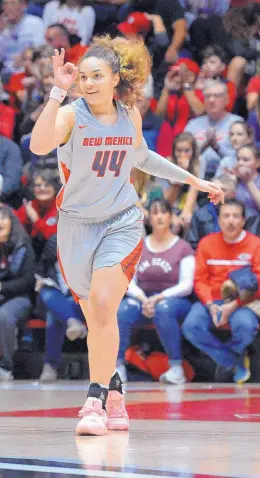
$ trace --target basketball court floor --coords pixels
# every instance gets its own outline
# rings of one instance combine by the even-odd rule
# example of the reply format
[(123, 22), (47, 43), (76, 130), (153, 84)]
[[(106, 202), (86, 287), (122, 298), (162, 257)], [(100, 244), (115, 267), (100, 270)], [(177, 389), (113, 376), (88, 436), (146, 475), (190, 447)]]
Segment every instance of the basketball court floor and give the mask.
[(86, 398), (87, 382), (60, 381), (53, 385), (41, 385), (37, 382), (16, 381), (9, 384), (0, 384), (0, 478), (55, 478), (80, 476), (102, 478), (221, 478), (260, 478), (260, 385), (235, 386), (231, 385), (190, 384), (180, 387), (170, 386), (154, 383), (128, 383), (127, 407), (131, 420), (131, 432), (110, 432), (106, 437), (75, 437), (75, 430), (78, 411)]

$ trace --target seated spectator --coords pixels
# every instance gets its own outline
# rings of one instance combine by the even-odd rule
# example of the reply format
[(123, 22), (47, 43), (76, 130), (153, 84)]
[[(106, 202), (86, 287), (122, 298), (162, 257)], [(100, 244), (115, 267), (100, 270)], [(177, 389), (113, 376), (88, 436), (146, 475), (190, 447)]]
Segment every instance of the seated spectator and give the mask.
[(3, 0), (3, 13), (6, 18), (6, 26), (0, 33), (0, 61), (2, 64), (2, 78), (5, 72), (5, 81), (8, 81), (8, 74), (19, 71), (22, 67), (20, 55), (29, 47), (35, 47), (44, 43), (44, 28), (42, 20), (35, 16), (26, 14), (25, 11), (27, 4), (25, 0)]
[(58, 177), (51, 168), (34, 172), (29, 188), (31, 188), (33, 192), (33, 198), (31, 202), (24, 198), (24, 204), (15, 212), (20, 221), (24, 226), (32, 239), (33, 246), (35, 250), (38, 259), (46, 242), (52, 235), (57, 233), (57, 220), (56, 195), (60, 187), (60, 185)]
[(29, 239), (22, 226), (17, 219), (10, 208), (6, 206), (0, 206), (0, 235), (1, 253), (0, 281), (1, 285), (0, 298), (0, 380), (8, 381), (13, 379), (13, 356), (15, 351), (16, 341), (16, 328), (18, 324), (24, 324), (32, 312), (32, 306), (30, 296), (33, 290), (34, 281), (35, 261), (33, 249)]
[(223, 76), (226, 69), (226, 55), (223, 49), (217, 45), (210, 45), (202, 52), (202, 66), (200, 74), (197, 79), (195, 85), (195, 90), (193, 90), (193, 85), (189, 85), (189, 83), (184, 75), (183, 80), (185, 84), (184, 93), (192, 111), (196, 117), (205, 113), (205, 108), (203, 90), (205, 83), (208, 79), (217, 79), (224, 82), (227, 86), (228, 96), (229, 100), (225, 110), (232, 111), (236, 100), (236, 88), (233, 82), (229, 81)]
[(64, 62), (70, 62), (77, 65), (82, 56), (83, 57), (87, 49), (87, 46), (82, 44), (74, 38), (75, 42), (72, 42), (72, 38), (67, 28), (61, 24), (57, 23), (49, 26), (46, 31), (45, 36), (46, 41), (48, 45), (49, 45), (54, 49), (59, 49), (64, 48), (65, 52), (65, 57)]
[(185, 377), (182, 366), (181, 335), (179, 325), (190, 309), (191, 304), (187, 297), (191, 294), (193, 286), (193, 274), (195, 261), (190, 245), (172, 233), (170, 228), (172, 217), (170, 204), (165, 199), (155, 199), (149, 205), (149, 217), (153, 232), (145, 238), (143, 251), (135, 278), (130, 284), (127, 295), (120, 304), (118, 312), (118, 319), (120, 338), (120, 345), (117, 364), (122, 379), (126, 381), (126, 372), (124, 364), (125, 351), (129, 347), (133, 328), (154, 323), (163, 346), (169, 358), (170, 368), (159, 380), (175, 384), (181, 384), (185, 382)]
[(37, 91), (39, 81), (41, 81), (42, 72), (45, 67), (52, 66), (51, 57), (53, 50), (47, 45), (43, 45), (33, 49), (28, 48), (21, 56), (21, 71), (18, 73), (13, 73), (10, 77), (7, 83), (5, 83), (5, 89), (10, 95), (9, 103), (16, 107), (18, 112), (26, 110), (27, 103), (32, 99), (36, 99), (41, 92)]
[(11, 140), (0, 135), (0, 201), (6, 203), (13, 204), (15, 194), (19, 191), (21, 183), (22, 169), (22, 158), (20, 150), (18, 146)]
[[(205, 236), (211, 233), (220, 231), (220, 228), (218, 218), (219, 206), (209, 202), (202, 207), (197, 209), (194, 213), (191, 220), (190, 226), (187, 233), (186, 239), (191, 245), (193, 249), (197, 249), (199, 241)], [(221, 188), (224, 193), (225, 202), (230, 199), (235, 198), (236, 192), (236, 180), (227, 174), (224, 174), (212, 180)], [(245, 206), (245, 224), (244, 229), (256, 235), (260, 235), (260, 221), (259, 214)]]
[(244, 203), (244, 205), (252, 209), (258, 214), (260, 211), (260, 174), (257, 169), (260, 167), (259, 152), (255, 147), (251, 146), (245, 146), (240, 148), (237, 154), (237, 162), (236, 167), (234, 173), (238, 181), (236, 189), (236, 198), (240, 201)]
[(229, 135), (230, 142), (233, 149), (232, 155), (224, 157), (220, 162), (215, 174), (215, 178), (223, 174), (228, 170), (232, 170), (236, 166), (237, 160), (236, 156), (239, 149), (243, 146), (249, 145), (253, 145), (254, 139), (253, 129), (246, 123), (241, 120), (234, 122), (231, 126), (230, 130)]
[(248, 84), (247, 91), (247, 108), (249, 111), (255, 108), (258, 102), (258, 100), (260, 92), (260, 74), (258, 74), (253, 77), (250, 80)]
[(223, 82), (215, 80), (208, 80), (205, 84), (203, 92), (204, 96), (206, 113), (204, 116), (189, 121), (185, 129), (196, 137), (197, 144), (201, 151), (200, 162), (200, 177), (205, 177), (206, 172), (213, 176), (222, 157), (232, 155), (232, 146), (229, 140), (229, 134), (230, 126), (235, 122), (242, 119), (238, 116), (227, 112), (226, 108), (228, 101), (227, 86)]
[(45, 359), (43, 369), (40, 378), (40, 382), (52, 382), (57, 380), (57, 368), (60, 363), (65, 336), (70, 340), (73, 341), (79, 338), (85, 338), (87, 333), (84, 316), (79, 305), (75, 303), (63, 278), (59, 266), (57, 256), (57, 238), (54, 234), (46, 243), (37, 266), (36, 284), (35, 289), (47, 313), (47, 323), (45, 340), (46, 344)]
[(185, 94), (185, 84), (183, 80), (184, 72), (185, 70), (185, 80), (190, 88), (194, 85), (200, 70), (198, 65), (193, 61), (189, 59), (180, 59), (171, 67), (165, 77), (163, 89), (156, 107), (156, 114), (164, 118), (165, 118), (158, 140), (158, 153), (165, 157), (170, 157), (172, 153), (172, 143), (175, 137), (180, 133), (182, 133), (189, 120), (193, 115)]
[(142, 120), (142, 125), (143, 135), (145, 139), (150, 150), (157, 151), (157, 140), (160, 130), (162, 120), (152, 112), (150, 108), (151, 102), (153, 98), (153, 79), (151, 75), (150, 75), (147, 82), (143, 92), (143, 98), (137, 101), (136, 106), (141, 114)]
[(46, 65), (41, 72), (41, 78), (38, 82), (37, 89), (37, 96), (31, 92), (30, 97), (28, 94), (26, 100), (23, 104), (24, 112), (25, 112), (24, 117), (20, 123), (19, 132), (21, 136), (31, 133), (34, 126), (37, 120), (44, 108), (46, 104), (49, 99), (50, 91), (54, 83), (53, 69), (51, 65)]
[(82, 44), (87, 46), (93, 34), (96, 18), (95, 11), (92, 6), (85, 6), (83, 0), (52, 0), (45, 5), (43, 13), (43, 21), (46, 29), (51, 25), (58, 23), (64, 25), (71, 35), (75, 35), (80, 38)]
[[(187, 185), (171, 182), (164, 194), (165, 198), (169, 201), (173, 209), (174, 214), (173, 217), (173, 229), (176, 234), (179, 234), (185, 232), (189, 225), (196, 202), (197, 198), (197, 191), (193, 188)], [(189, 133), (181, 133), (175, 137), (172, 150), (172, 162), (177, 165), (186, 170), (192, 174), (198, 175), (198, 158), (196, 142), (193, 136)]]
[(247, 121), (249, 126), (253, 129), (254, 134), (255, 144), (258, 147), (260, 147), (260, 92), (259, 94), (256, 106), (249, 113)]
[[(184, 336), (196, 347), (211, 357), (218, 365), (216, 379), (221, 379), (222, 375), (232, 373), (234, 382), (239, 383), (246, 382), (250, 377), (249, 361), (246, 355), (246, 349), (252, 342), (257, 333), (259, 323), (257, 315), (247, 306), (247, 301), (243, 301), (239, 298), (223, 303), (222, 297), (223, 283), (228, 280), (234, 271), (240, 270), (242, 275), (244, 266), (255, 274), (258, 290), (255, 295), (259, 294), (260, 268), (260, 239), (252, 234), (244, 230), (245, 217), (243, 204), (232, 198), (220, 206), (219, 215), (220, 232), (204, 237), (200, 242), (197, 249), (195, 279), (194, 288), (199, 301), (193, 305), (184, 322), (182, 328)], [(214, 331), (228, 323), (231, 330), (231, 339), (224, 343), (215, 336)], [(251, 298), (248, 302), (255, 300)]]

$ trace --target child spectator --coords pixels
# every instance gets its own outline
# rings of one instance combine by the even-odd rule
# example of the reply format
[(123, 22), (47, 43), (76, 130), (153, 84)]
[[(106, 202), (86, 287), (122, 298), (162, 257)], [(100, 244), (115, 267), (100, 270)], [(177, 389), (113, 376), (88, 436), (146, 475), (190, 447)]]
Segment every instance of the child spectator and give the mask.
[(254, 137), (253, 130), (248, 124), (241, 120), (240, 120), (233, 123), (230, 129), (229, 138), (230, 138), (230, 142), (233, 148), (233, 155), (227, 156), (222, 159), (221, 160), (215, 174), (215, 177), (221, 176), (226, 171), (231, 170), (235, 167), (237, 162), (236, 155), (239, 149), (243, 146), (252, 145), (254, 141)]
[[(189, 225), (195, 205), (197, 197), (197, 192), (191, 187), (177, 183), (170, 183), (168, 188), (164, 193), (165, 198), (169, 201), (173, 208), (174, 215), (173, 216), (173, 224), (175, 233), (179, 234), (184, 228), (184, 232)], [(172, 162), (177, 165), (193, 174), (198, 174), (198, 153), (195, 138), (189, 133), (181, 133), (175, 137), (172, 150)]]
[(244, 146), (240, 148), (237, 154), (237, 162), (236, 167), (234, 172), (238, 180), (238, 183), (236, 189), (236, 198), (240, 201), (246, 206), (254, 210), (259, 213), (260, 211), (260, 175), (258, 169), (260, 165), (259, 156), (259, 151), (255, 147), (251, 146)]

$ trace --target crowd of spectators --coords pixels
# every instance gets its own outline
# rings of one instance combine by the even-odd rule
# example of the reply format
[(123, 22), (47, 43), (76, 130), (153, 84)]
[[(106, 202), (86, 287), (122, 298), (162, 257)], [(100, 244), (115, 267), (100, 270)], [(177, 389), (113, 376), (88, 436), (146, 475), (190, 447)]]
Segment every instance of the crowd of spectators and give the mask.
[[(80, 308), (74, 301), (59, 269), (56, 243), (57, 221), (56, 196), (60, 186), (56, 150), (43, 158), (33, 154), (29, 148), (31, 132), (47, 101), (53, 83), (52, 56), (54, 48), (65, 48), (65, 60), (77, 64), (87, 49), (93, 35), (104, 34), (124, 36), (139, 35), (143, 37), (153, 59), (152, 73), (143, 92), (143, 99), (136, 104), (143, 118), (143, 134), (150, 148), (190, 172), (219, 184), (225, 192), (225, 205), (213, 206), (205, 195), (188, 186), (153, 177), (133, 168), (132, 178), (139, 196), (139, 206), (144, 212), (144, 246), (137, 272), (118, 310), (120, 344), (117, 365), (123, 380), (127, 380), (127, 364), (133, 331), (137, 328), (155, 328), (167, 359), (158, 377), (161, 381), (174, 384), (184, 384), (188, 377), (183, 358), (183, 337), (198, 351), (212, 359), (216, 366), (215, 378), (242, 383), (250, 379), (250, 367), (248, 349), (258, 333), (260, 310), (260, 111), (260, 3), (247, 0), (49, 0), (0, 0), (0, 380), (13, 380), (13, 358), (17, 343), (17, 330), (26, 331), (26, 321), (37, 313), (46, 321), (46, 353), (40, 381), (57, 381), (64, 341), (86, 340), (87, 328)], [(64, 101), (70, 103), (80, 96), (75, 85)], [(223, 341), (218, 334), (221, 329), (228, 330), (228, 339)]]

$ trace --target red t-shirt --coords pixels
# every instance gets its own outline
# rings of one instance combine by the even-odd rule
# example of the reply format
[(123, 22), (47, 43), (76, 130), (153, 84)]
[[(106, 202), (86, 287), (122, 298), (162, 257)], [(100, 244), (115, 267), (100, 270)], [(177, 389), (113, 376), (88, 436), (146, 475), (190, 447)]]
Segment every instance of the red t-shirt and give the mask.
[[(24, 206), (22, 205), (18, 210), (14, 211), (20, 221), (30, 233), (31, 237), (34, 237), (40, 234), (46, 239), (49, 239), (52, 235), (57, 233), (57, 220), (56, 197), (48, 208), (43, 213), (43, 211), (38, 200), (34, 199), (32, 203), (33, 208), (38, 212), (39, 218), (35, 223), (31, 223), (30, 219), (27, 216), (26, 211)], [(31, 231), (28, 230), (31, 229)]]
[(260, 93), (260, 75), (255, 75), (255, 76), (251, 78), (248, 84), (247, 93)]
[(76, 65), (80, 60), (83, 56), (88, 48), (87, 46), (79, 44), (77, 44), (73, 46), (68, 50), (66, 52), (65, 57), (65, 61), (68, 62), (72, 63)]

